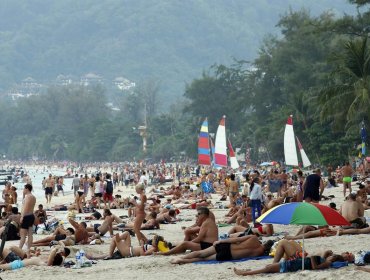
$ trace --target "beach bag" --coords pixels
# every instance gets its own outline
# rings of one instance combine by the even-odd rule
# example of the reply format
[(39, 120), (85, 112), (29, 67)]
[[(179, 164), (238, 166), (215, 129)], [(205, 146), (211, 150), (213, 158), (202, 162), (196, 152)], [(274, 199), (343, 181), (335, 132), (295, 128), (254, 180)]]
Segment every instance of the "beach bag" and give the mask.
[(111, 180), (107, 180), (106, 183), (107, 181), (106, 188), (106, 193), (108, 194), (112, 194), (113, 192), (113, 184)]

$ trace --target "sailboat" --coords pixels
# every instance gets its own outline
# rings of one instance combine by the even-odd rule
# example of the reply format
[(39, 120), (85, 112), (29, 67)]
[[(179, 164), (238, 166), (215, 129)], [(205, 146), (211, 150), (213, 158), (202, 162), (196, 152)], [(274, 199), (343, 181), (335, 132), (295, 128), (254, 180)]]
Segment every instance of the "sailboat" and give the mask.
[[(228, 166), (227, 154), (226, 139), (226, 135), (225, 122), (226, 116), (223, 116), (219, 124), (216, 135), (215, 144), (214, 146), (211, 136), (209, 138), (208, 126), (208, 122), (207, 118), (203, 121), (199, 135), (198, 144), (198, 163), (201, 165), (211, 165), (215, 168), (220, 168)], [(230, 165), (232, 169), (238, 169), (239, 165), (232, 147), (230, 140), (228, 140), (229, 155)], [(211, 156), (210, 149), (212, 153), (212, 160)]]
[(299, 151), (300, 151), (302, 161), (303, 165), (304, 168), (308, 167), (312, 164), (311, 163), (306, 154), (297, 136), (296, 138), (297, 142)]
[(231, 168), (233, 169), (237, 169), (239, 168), (239, 164), (236, 158), (235, 153), (231, 144), (230, 140), (228, 139), (229, 156), (230, 164)]
[(227, 158), (226, 137), (225, 122), (226, 116), (223, 116), (223, 117), (220, 121), (217, 131), (216, 135), (215, 144), (214, 164), (219, 166), (220, 167), (227, 167)]
[(203, 165), (211, 165), (210, 147), (209, 142), (208, 123), (207, 117), (203, 122), (201, 128), (199, 135), (198, 142), (198, 164)]
[(296, 138), (297, 140), (298, 146), (300, 151), (303, 164), (304, 167), (307, 167), (311, 165), (311, 164), (301, 144), (294, 134), (293, 123), (293, 117), (291, 114), (288, 118), (285, 128), (284, 137), (284, 148), (285, 164), (291, 166), (298, 166), (298, 158), (296, 144)]

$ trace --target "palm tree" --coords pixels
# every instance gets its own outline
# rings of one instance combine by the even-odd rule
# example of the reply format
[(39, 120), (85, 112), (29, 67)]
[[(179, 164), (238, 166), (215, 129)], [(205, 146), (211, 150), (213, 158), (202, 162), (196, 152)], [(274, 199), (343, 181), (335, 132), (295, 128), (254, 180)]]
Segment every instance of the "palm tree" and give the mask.
[(345, 124), (345, 130), (348, 132), (358, 125), (363, 119), (368, 119), (370, 108), (370, 50), (367, 41), (367, 37), (355, 40), (346, 42), (344, 46), (344, 51), (342, 55), (337, 57), (338, 59), (330, 77), (329, 85), (321, 90), (319, 100), (322, 120), (331, 120), (334, 127), (343, 129), (343, 124)]

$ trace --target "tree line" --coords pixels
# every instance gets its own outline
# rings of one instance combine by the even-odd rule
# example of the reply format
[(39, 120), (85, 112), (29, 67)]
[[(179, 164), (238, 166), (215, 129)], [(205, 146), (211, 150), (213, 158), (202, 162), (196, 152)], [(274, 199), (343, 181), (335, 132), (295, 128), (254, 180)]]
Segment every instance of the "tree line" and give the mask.
[[(234, 147), (241, 147), (243, 151), (250, 149), (252, 161), (269, 160), (283, 160), (283, 136), (286, 119), (291, 114), (294, 118), (294, 128), (312, 162), (319, 164), (340, 164), (351, 156), (358, 155), (357, 145), (361, 143), (360, 128), (363, 122), (369, 129), (370, 91), (370, 51), (368, 37), (370, 17), (369, 1), (351, 1), (358, 6), (358, 14), (354, 16), (345, 15), (339, 18), (328, 12), (313, 18), (307, 10), (289, 11), (283, 15), (277, 25), (281, 32), (280, 36), (267, 35), (259, 49), (258, 56), (252, 62), (237, 58), (232, 65), (214, 64), (200, 76), (187, 84), (182, 99), (168, 108), (167, 112), (159, 112), (158, 107), (163, 100), (158, 99), (161, 88), (159, 82), (145, 81), (132, 92), (115, 98), (115, 103), (121, 111), (112, 111), (105, 105), (108, 101), (104, 87), (51, 87), (46, 94), (18, 101), (14, 107), (4, 103), (0, 104), (0, 152), (10, 158), (28, 158), (36, 155), (42, 158), (87, 161), (100, 161), (107, 160), (118, 161), (147, 158), (169, 160), (184, 157), (195, 158), (197, 151), (197, 136), (203, 118), (208, 117), (211, 133), (216, 131), (218, 122), (223, 115), (227, 116), (226, 123), (227, 133)], [(142, 142), (137, 128), (147, 122), (149, 143), (147, 154), (142, 153)]]

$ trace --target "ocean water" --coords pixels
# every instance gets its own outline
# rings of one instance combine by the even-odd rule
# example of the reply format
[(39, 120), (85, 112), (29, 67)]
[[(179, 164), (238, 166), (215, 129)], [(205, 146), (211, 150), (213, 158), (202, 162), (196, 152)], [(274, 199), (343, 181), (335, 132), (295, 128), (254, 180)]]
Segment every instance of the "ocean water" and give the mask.
[[(51, 174), (57, 176), (63, 176), (66, 174), (65, 170), (57, 169), (48, 170), (44, 170), (40, 168), (26, 168), (26, 172), (30, 177), (32, 181), (33, 189), (33, 193), (37, 199), (37, 203), (45, 203), (45, 193), (42, 187), (42, 183), (43, 179)], [(19, 182), (13, 185), (17, 187), (18, 201), (18, 205), (21, 205), (23, 196), (23, 191), (25, 183), (20, 178)], [(72, 182), (73, 178), (64, 178), (64, 185), (63, 187), (65, 195), (73, 193), (71, 189)], [(4, 190), (4, 186), (0, 186), (0, 191)]]

